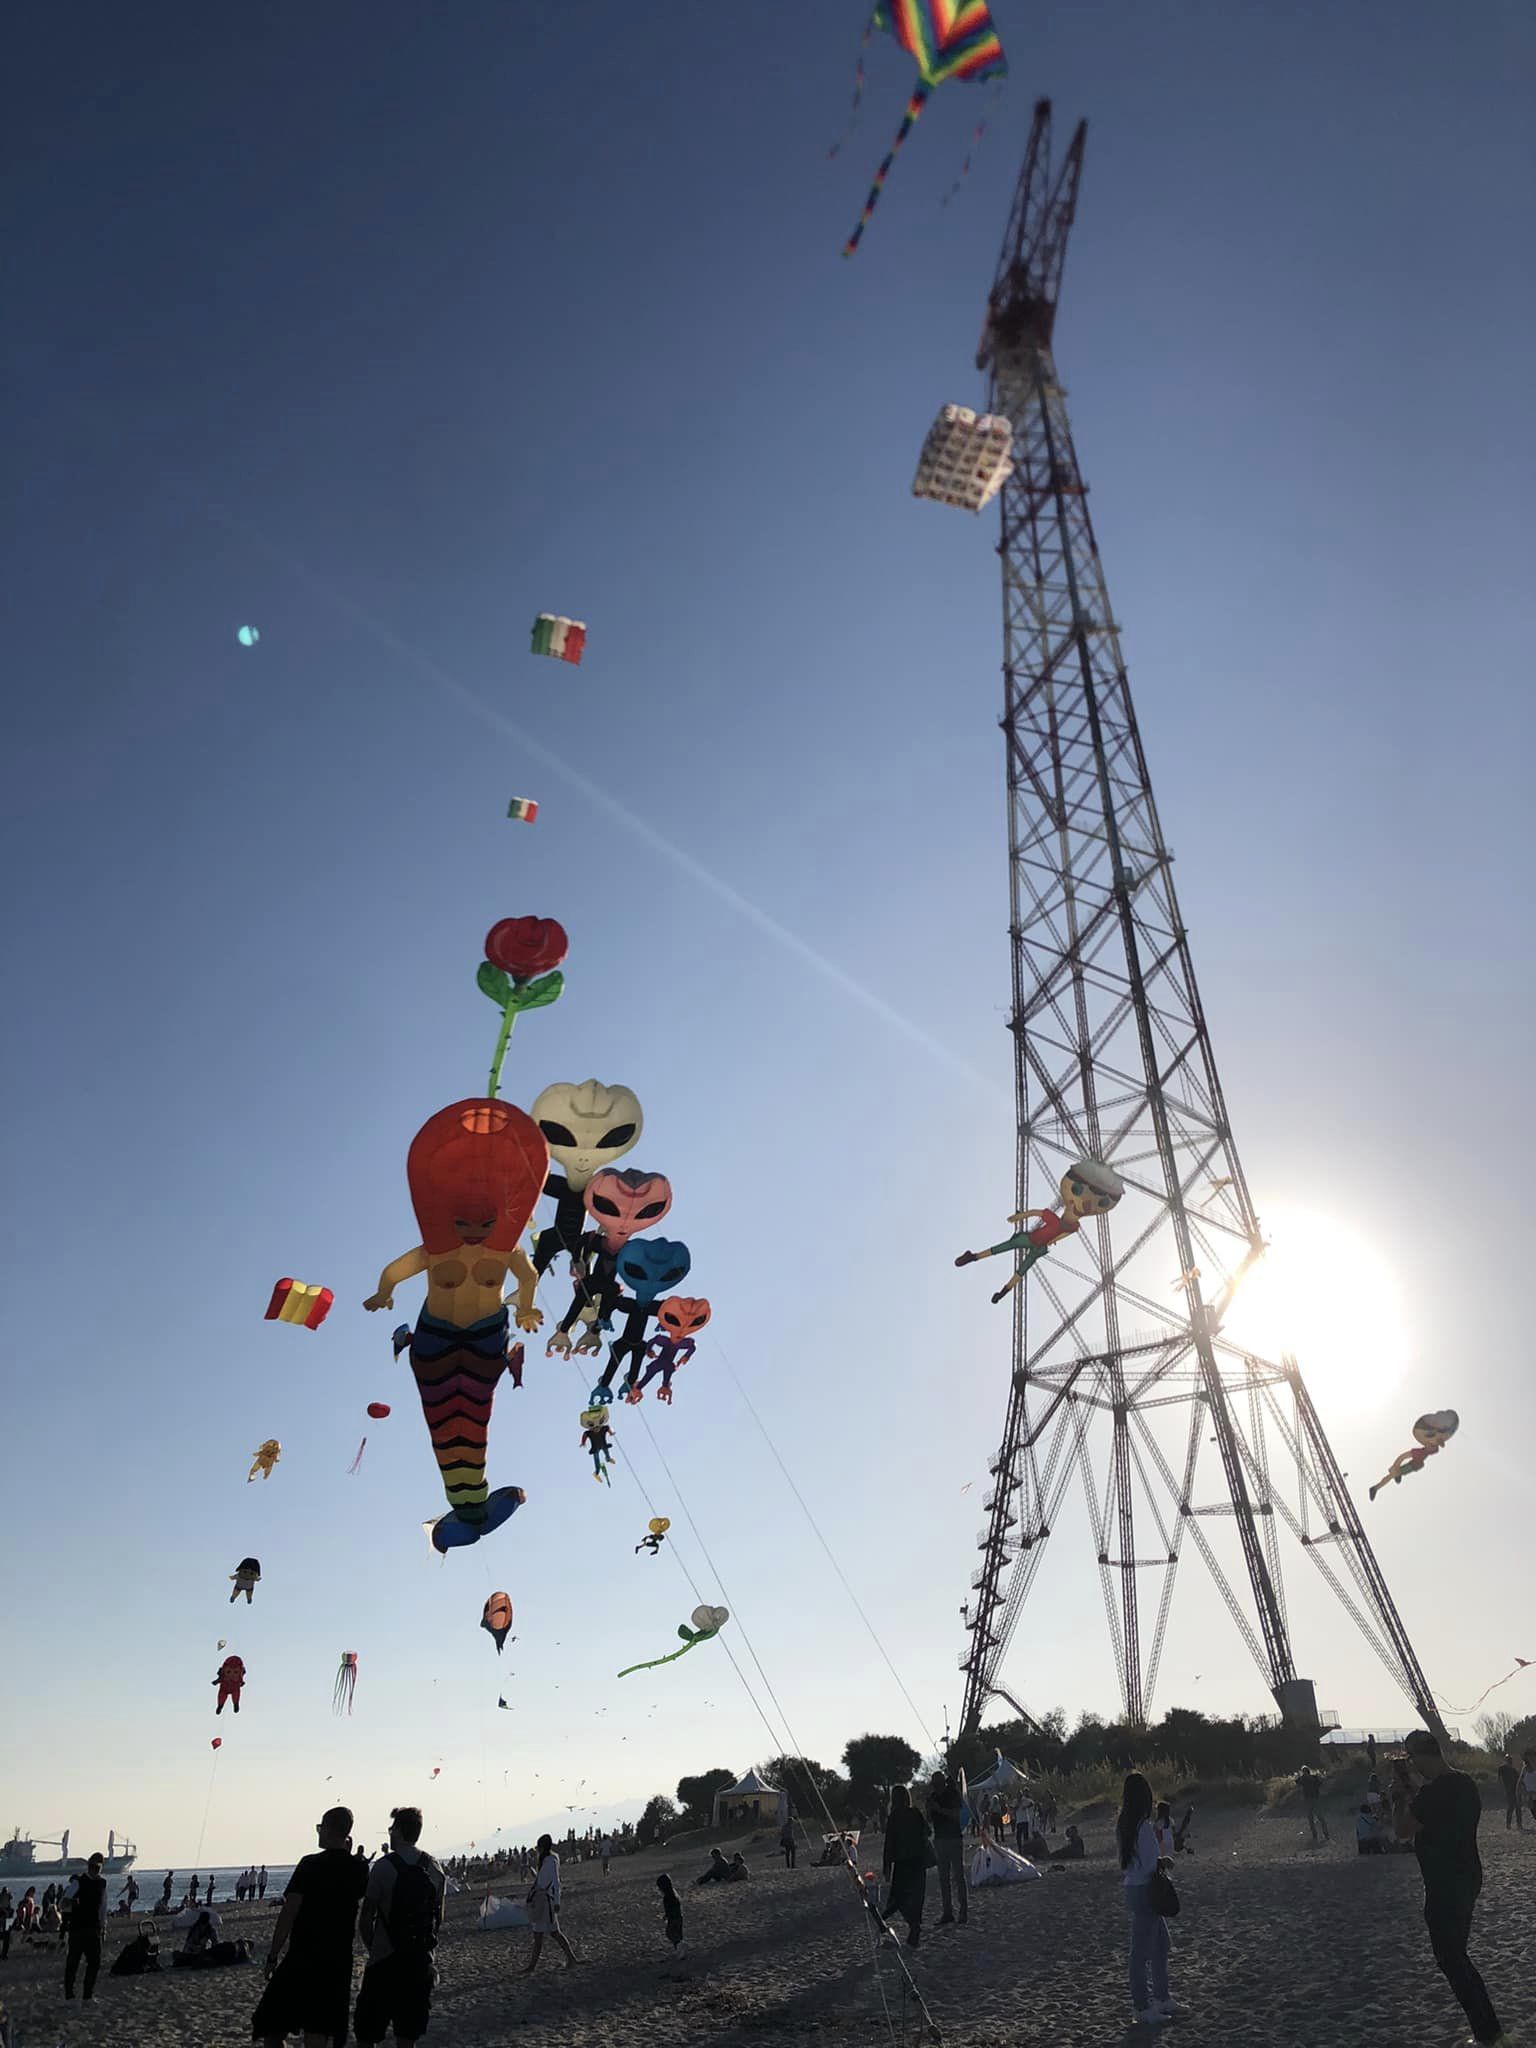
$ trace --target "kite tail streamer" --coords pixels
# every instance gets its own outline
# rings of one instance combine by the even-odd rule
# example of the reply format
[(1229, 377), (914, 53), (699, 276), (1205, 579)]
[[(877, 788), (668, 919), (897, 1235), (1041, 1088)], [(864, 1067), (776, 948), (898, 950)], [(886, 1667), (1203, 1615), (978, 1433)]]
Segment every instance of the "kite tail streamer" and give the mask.
[(945, 208), (958, 193), (971, 171), (974, 156), (985, 134), (988, 124), (1000, 101), (1003, 87), (1003, 80), (998, 78), (992, 98), (992, 105), (979, 121), (974, 130), (959, 174), (941, 202)]
[(693, 1641), (686, 1643), (677, 1650), (665, 1656), (627, 1667), (615, 1675), (622, 1677), (644, 1669), (656, 1668), (679, 1658), (708, 1637), (700, 1636)]
[(450, 1512), (434, 1525), (432, 1541), (438, 1551), (470, 1545), (505, 1522), (523, 1501), (522, 1490), (511, 1486), (489, 1493), (486, 1482), (487, 1440), (496, 1384), (507, 1366), (508, 1316), (505, 1309), (462, 1329), (422, 1312), (410, 1341), (410, 1359)]
[(355, 1475), (360, 1467), (366, 1446), (367, 1436), (363, 1436), (354, 1459), (348, 1469), (349, 1475)]
[(848, 123), (843, 134), (827, 151), (828, 161), (836, 158), (844, 145), (851, 137), (858, 123), (866, 81), (865, 58), (876, 23), (873, 15), (866, 25), (856, 66), (855, 87)]
[(859, 221), (844, 247), (843, 254), (846, 259), (854, 254), (879, 200), (892, 165), (928, 100), (930, 88), (920, 84), (911, 96), (891, 148), (877, 170)]

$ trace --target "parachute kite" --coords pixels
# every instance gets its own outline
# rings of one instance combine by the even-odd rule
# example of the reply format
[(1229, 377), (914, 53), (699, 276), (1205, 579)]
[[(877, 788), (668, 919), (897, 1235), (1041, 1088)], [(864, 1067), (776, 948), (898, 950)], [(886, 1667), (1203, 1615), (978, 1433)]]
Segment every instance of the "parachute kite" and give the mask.
[(247, 1678), (243, 1661), (238, 1655), (230, 1655), (223, 1660), (212, 1682), (217, 1689), (216, 1715), (221, 1714), (227, 1701), (231, 1704), (235, 1714), (239, 1715), (241, 1693)]
[(1017, 1252), (1021, 1255), (1012, 1278), (991, 1297), (994, 1304), (1001, 1301), (1027, 1272), (1061, 1237), (1077, 1233), (1086, 1219), (1114, 1208), (1122, 1198), (1125, 1186), (1115, 1171), (1100, 1161), (1076, 1160), (1060, 1181), (1060, 1214), (1050, 1210), (1022, 1210), (1008, 1219), (1020, 1227), (1032, 1218), (1038, 1219), (1033, 1229), (1018, 1229), (1014, 1235), (980, 1252), (965, 1251), (953, 1261), (958, 1268), (1002, 1253)]
[(589, 1450), (592, 1458), (594, 1479), (603, 1482), (607, 1480), (606, 1466), (613, 1462), (612, 1436), (607, 1405), (597, 1404), (583, 1411), (579, 1418), (583, 1426), (580, 1444)]
[(926, 437), (912, 485), (912, 495), (979, 513), (1013, 471), (1011, 456), (1013, 429), (1006, 417), (977, 414), (965, 406), (945, 405)]
[(481, 1097), (456, 1103), (430, 1117), (411, 1143), (406, 1172), (423, 1242), (383, 1269), (377, 1292), (363, 1305), (371, 1310), (392, 1308), (394, 1288), (409, 1278), (426, 1273), (427, 1299), (409, 1341), (410, 1358), (450, 1511), (431, 1527), (431, 1544), (440, 1552), (472, 1544), (505, 1522), (527, 1496), (515, 1485), (488, 1492), (485, 1469), (488, 1431), (496, 1384), (507, 1366), (509, 1316), (501, 1290), (508, 1273), (517, 1282), (516, 1321), (521, 1330), (536, 1331), (543, 1319), (535, 1304), (536, 1273), (518, 1244), (548, 1173), (549, 1147), (531, 1118), (509, 1103)]
[(617, 1674), (620, 1678), (642, 1669), (653, 1668), (674, 1661), (692, 1649), (716, 1636), (729, 1618), (729, 1611), (723, 1606), (700, 1605), (694, 1609), (690, 1618), (691, 1625), (679, 1625), (677, 1633), (682, 1640), (682, 1647), (662, 1657), (633, 1665)]
[(388, 1417), (391, 1412), (390, 1404), (375, 1401), (368, 1404), (366, 1412), (371, 1419), (383, 1419)]
[(269, 1477), (281, 1455), (281, 1445), (277, 1439), (268, 1439), (258, 1446), (248, 1473), (247, 1483), (252, 1482), (259, 1473), (264, 1479)]
[(670, 1527), (670, 1520), (666, 1517), (653, 1517), (648, 1524), (648, 1533), (635, 1548), (635, 1555), (643, 1549), (648, 1550), (653, 1556), (657, 1555)]
[(235, 1602), (240, 1593), (244, 1592), (248, 1605), (252, 1603), (254, 1588), (261, 1580), (261, 1568), (258, 1560), (253, 1557), (243, 1558), (231, 1576), (233, 1587), (230, 1597), (230, 1605)]
[(509, 802), (506, 814), (509, 820), (532, 823), (536, 821), (540, 805), (537, 800), (515, 797)]
[(531, 650), (534, 654), (549, 656), (579, 666), (584, 652), (587, 629), (585, 624), (559, 615), (539, 614), (535, 620), (532, 631)]
[[(1006, 76), (1006, 63), (1001, 43), (985, 0), (880, 0), (871, 17), (865, 38), (876, 29), (891, 33), (917, 64), (919, 79), (890, 149), (876, 173), (860, 219), (844, 248), (844, 257), (853, 255), (879, 200), (892, 165), (935, 88), (952, 79), (976, 82)], [(862, 59), (855, 108), (862, 93)]]
[(671, 1382), (673, 1372), (694, 1355), (697, 1347), (694, 1334), (710, 1321), (711, 1309), (708, 1299), (672, 1296), (661, 1303), (658, 1313), (658, 1330), (645, 1351), (646, 1369), (643, 1376), (626, 1391), (626, 1400), (632, 1404), (641, 1401), (645, 1387), (659, 1374), (663, 1382), (657, 1391), (657, 1400), (670, 1406), (672, 1399)]
[(236, 636), (238, 643), (244, 647), (249, 648), (259, 643), (260, 634), (258, 629), (250, 625), (243, 625), (237, 629)]
[(496, 1591), (485, 1601), (480, 1626), (492, 1636), (499, 1656), (502, 1651), (513, 1621), (513, 1606), (506, 1591)]
[(485, 957), (476, 973), (477, 986), (502, 1011), (502, 1021), (489, 1076), (488, 1095), (493, 1099), (498, 1093), (501, 1069), (516, 1017), (525, 1011), (546, 1006), (558, 1000), (565, 983), (559, 966), (567, 956), (569, 939), (557, 920), (528, 917), (502, 919), (488, 932), (484, 947)]
[(318, 1329), (329, 1313), (334, 1301), (333, 1291), (328, 1288), (304, 1283), (286, 1277), (276, 1282), (264, 1318), (302, 1326), (311, 1330)]
[(339, 1717), (344, 1709), (348, 1716), (352, 1714), (358, 1671), (358, 1655), (354, 1651), (342, 1654), (333, 1689), (333, 1712)]
[(222, 1738), (216, 1737), (211, 1740), (210, 1746), (212, 1750), (216, 1751), (222, 1747)]
[(1457, 1411), (1447, 1409), (1421, 1415), (1413, 1426), (1415, 1447), (1398, 1455), (1393, 1461), (1386, 1474), (1368, 1490), (1371, 1501), (1387, 1483), (1400, 1484), (1403, 1477), (1421, 1472), (1429, 1457), (1436, 1455), (1455, 1434), (1459, 1426)]

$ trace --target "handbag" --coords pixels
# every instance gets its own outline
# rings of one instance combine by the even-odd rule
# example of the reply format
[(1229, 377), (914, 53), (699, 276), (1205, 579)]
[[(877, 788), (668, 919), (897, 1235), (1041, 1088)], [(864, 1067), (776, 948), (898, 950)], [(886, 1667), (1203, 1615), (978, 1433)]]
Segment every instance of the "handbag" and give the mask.
[(1158, 1916), (1170, 1919), (1178, 1916), (1181, 1908), (1181, 1903), (1177, 1889), (1168, 1874), (1159, 1865), (1148, 1884), (1148, 1901), (1151, 1911)]

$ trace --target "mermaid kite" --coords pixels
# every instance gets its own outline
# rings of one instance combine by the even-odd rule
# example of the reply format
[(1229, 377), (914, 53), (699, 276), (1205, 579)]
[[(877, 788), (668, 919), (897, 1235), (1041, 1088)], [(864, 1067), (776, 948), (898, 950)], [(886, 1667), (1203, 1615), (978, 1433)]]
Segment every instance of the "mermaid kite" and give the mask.
[(528, 1114), (507, 1101), (486, 1096), (458, 1102), (432, 1116), (411, 1142), (406, 1173), (423, 1242), (385, 1267), (366, 1310), (390, 1309), (397, 1285), (419, 1274), (427, 1275), (427, 1298), (409, 1340), (410, 1359), (450, 1510), (432, 1526), (432, 1546), (440, 1552), (473, 1544), (505, 1522), (526, 1499), (520, 1487), (486, 1488), (486, 1444), (495, 1388), (509, 1361), (509, 1315), (502, 1288), (509, 1273), (516, 1284), (515, 1319), (520, 1331), (537, 1331), (543, 1319), (535, 1304), (536, 1274), (519, 1243), (549, 1171), (548, 1143)]

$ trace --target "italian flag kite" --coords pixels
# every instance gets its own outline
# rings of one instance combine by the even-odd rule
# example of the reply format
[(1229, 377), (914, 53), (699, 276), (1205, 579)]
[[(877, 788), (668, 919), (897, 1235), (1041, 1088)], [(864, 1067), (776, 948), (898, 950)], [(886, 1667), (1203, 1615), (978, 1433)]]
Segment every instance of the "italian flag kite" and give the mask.
[(538, 800), (514, 798), (509, 803), (506, 816), (512, 820), (532, 823), (536, 820), (539, 808)]
[(576, 664), (580, 663), (585, 648), (586, 624), (561, 616), (541, 614), (535, 620), (532, 633), (532, 652)]

